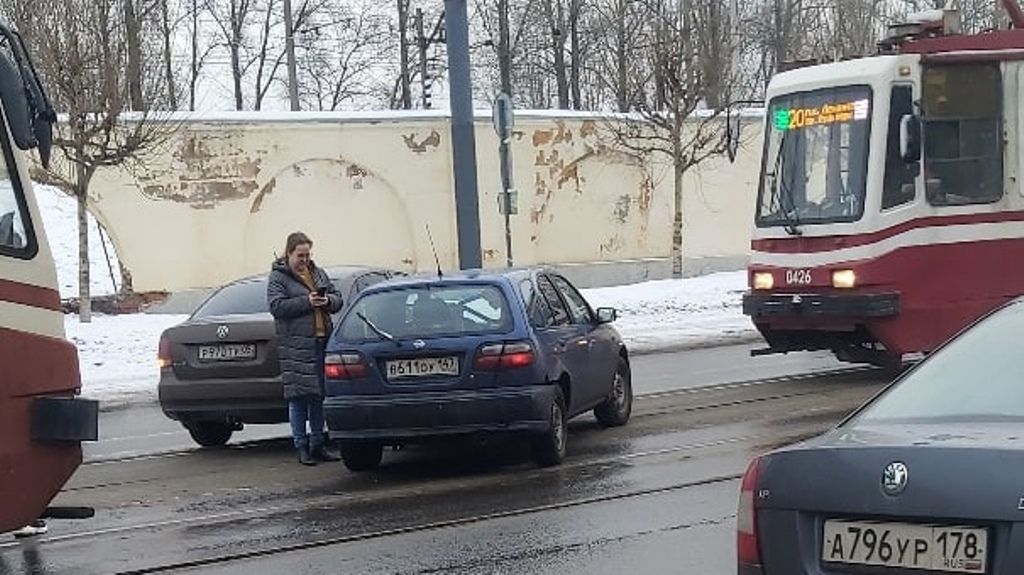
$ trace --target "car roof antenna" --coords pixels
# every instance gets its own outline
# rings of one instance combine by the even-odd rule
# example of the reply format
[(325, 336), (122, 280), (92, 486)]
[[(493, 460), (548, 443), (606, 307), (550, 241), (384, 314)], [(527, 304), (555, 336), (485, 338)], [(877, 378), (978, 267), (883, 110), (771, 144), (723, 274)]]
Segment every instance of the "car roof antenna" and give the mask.
[(439, 279), (444, 278), (441, 266), (437, 252), (436, 247), (434, 243), (430, 229), (429, 224), (426, 224), (426, 228), (428, 236), (430, 242), (436, 265), (437, 274)]

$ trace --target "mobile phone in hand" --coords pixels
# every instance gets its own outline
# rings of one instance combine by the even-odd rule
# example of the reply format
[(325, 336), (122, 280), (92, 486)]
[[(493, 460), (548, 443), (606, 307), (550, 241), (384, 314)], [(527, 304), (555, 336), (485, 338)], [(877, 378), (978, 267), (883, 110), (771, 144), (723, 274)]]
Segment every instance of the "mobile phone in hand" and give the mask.
[(327, 288), (323, 287), (321, 287), (317, 289), (317, 296), (322, 298), (327, 296)]

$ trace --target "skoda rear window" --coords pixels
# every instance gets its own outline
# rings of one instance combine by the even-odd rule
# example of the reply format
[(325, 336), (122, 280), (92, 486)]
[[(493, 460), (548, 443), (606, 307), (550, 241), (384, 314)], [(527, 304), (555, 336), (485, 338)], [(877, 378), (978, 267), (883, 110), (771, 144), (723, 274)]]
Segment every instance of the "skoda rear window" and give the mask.
[(498, 333), (510, 331), (512, 324), (509, 305), (503, 292), (493, 285), (461, 284), (440, 286), (424, 285), (372, 293), (358, 300), (340, 327), (340, 337), (347, 341), (360, 341), (385, 339), (389, 336), (397, 339)]
[(927, 359), (918, 367), (858, 414), (855, 423), (887, 423), (1024, 422), (1024, 404), (1021, 393), (1021, 374), (1024, 370), (1024, 357), (1020, 352), (1019, 336), (1024, 330), (1024, 302), (1017, 302), (992, 315), (964, 333)]
[(230, 284), (219, 290), (198, 308), (192, 317), (196, 318), (227, 315), (269, 313), (267, 298), (267, 284), (265, 280), (251, 280)]

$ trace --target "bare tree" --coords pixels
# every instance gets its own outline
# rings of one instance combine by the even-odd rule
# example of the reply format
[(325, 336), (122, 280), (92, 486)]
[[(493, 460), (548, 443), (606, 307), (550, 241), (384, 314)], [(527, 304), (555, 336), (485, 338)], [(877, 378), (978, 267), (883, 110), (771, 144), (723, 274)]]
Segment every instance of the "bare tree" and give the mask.
[(642, 36), (645, 30), (644, 10), (634, 0), (600, 0), (594, 4), (588, 32), (593, 35), (596, 47), (593, 63), (593, 76), (598, 85), (595, 90), (609, 93), (617, 112), (628, 112), (649, 77), (648, 71), (637, 66), (636, 55), (640, 52), (643, 41)]
[[(126, 118), (131, 90), (124, 66), (128, 48), (118, 0), (57, 0), (48, 4), (35, 4), (28, 25), (34, 28), (33, 41), (38, 66), (59, 114), (65, 118), (55, 135), (54, 144), (60, 151), (48, 172), (37, 170), (33, 177), (58, 186), (75, 197), (78, 204), (79, 244), (80, 321), (91, 322), (90, 281), (87, 206), (91, 182), (98, 168), (130, 164), (147, 149), (167, 136), (169, 128), (145, 112)], [(161, 73), (158, 68), (143, 68), (141, 86), (156, 85)]]
[(653, 86), (654, 94), (635, 105), (639, 117), (609, 122), (616, 146), (640, 158), (662, 155), (671, 163), (673, 179), (672, 271), (674, 277), (681, 277), (683, 272), (683, 181), (687, 172), (709, 158), (726, 152), (719, 110), (698, 109), (707, 98), (710, 88), (705, 72), (707, 65), (702, 60), (701, 46), (716, 34), (721, 24), (707, 20), (715, 13), (701, 9), (696, 0), (681, 0), (670, 7), (660, 0), (649, 0), (646, 4), (647, 18), (654, 30), (655, 41), (650, 47), (650, 53), (655, 65), (655, 76), (661, 83)]
[(393, 41), (392, 28), (387, 16), (362, 7), (343, 4), (330, 4), (313, 13), (297, 31), (298, 49), (301, 56), (299, 66), (301, 74), (300, 94), (309, 107), (321, 110), (336, 110), (363, 97), (381, 93), (385, 89), (379, 78), (386, 77), (388, 62), (380, 63), (379, 54), (388, 53)]
[(246, 43), (248, 39), (247, 33), (250, 15), (253, 8), (253, 0), (205, 0), (207, 12), (212, 16), (222, 36), (223, 41), (229, 52), (235, 110), (244, 110), (243, 83), (245, 68), (243, 62), (243, 53), (247, 48)]

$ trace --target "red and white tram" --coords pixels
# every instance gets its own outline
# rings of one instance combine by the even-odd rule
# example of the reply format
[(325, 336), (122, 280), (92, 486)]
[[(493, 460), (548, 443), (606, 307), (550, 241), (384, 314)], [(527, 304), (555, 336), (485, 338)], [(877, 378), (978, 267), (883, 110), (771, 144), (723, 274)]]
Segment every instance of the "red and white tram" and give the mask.
[(749, 270), (750, 291), (744, 296), (744, 308), (769, 345), (759, 353), (828, 349), (844, 360), (894, 366), (908, 353), (926, 353), (991, 309), (1024, 293), (1024, 267), (1016, 258), (1024, 253), (1024, 16), (1012, 0), (1005, 0), (1015, 28), (972, 35), (958, 35), (956, 12), (931, 12), (897, 28), (875, 56), (796, 69), (775, 75), (769, 86), (762, 165)]

